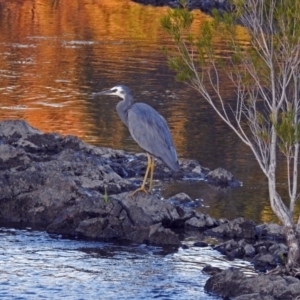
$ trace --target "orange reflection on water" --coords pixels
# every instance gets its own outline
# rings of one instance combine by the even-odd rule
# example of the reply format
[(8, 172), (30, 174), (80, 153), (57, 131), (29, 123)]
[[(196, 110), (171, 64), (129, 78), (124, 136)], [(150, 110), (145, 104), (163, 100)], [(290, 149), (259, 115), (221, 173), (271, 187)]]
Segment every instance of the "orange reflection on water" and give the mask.
[[(128, 64), (127, 58), (132, 56), (132, 52), (137, 51), (136, 45), (145, 43), (140, 38), (149, 40), (147, 48), (139, 48), (138, 51), (150, 51), (150, 46), (155, 47), (153, 41), (157, 39), (159, 27), (159, 20), (165, 9), (157, 9), (150, 7), (146, 7), (127, 1), (80, 1), (69, 0), (48, 2), (28, 0), (29, 1), (0, 1), (2, 8), (1, 12), (0, 63), (0, 71), (1, 81), (0, 85), (1, 99), (0, 120), (23, 118), (44, 132), (55, 131), (65, 134), (73, 134), (83, 138), (91, 135), (90, 130), (96, 124), (87, 121), (90, 117), (89, 110), (90, 103), (87, 98), (91, 91), (90, 87), (90, 69), (99, 67), (99, 60), (106, 62), (118, 61), (120, 70), (125, 69)], [(123, 137), (122, 130), (116, 130), (115, 142), (119, 145)], [(123, 81), (124, 74), (115, 69), (114, 76), (116, 81)], [(118, 124), (116, 113), (112, 110), (112, 122)], [(117, 47), (109, 41), (117, 41), (122, 47)], [(128, 41), (124, 52), (123, 40)], [(108, 124), (104, 123), (101, 127), (105, 128)], [(107, 110), (102, 113), (107, 114)]]
[[(140, 5), (127, 0), (76, 0), (50, 1), (36, 0), (6, 1), (0, 0), (0, 55), (0, 120), (11, 119), (24, 119), (43, 132), (58, 132), (64, 135), (73, 134), (90, 143), (138, 152), (140, 148), (131, 139), (128, 131), (119, 119), (115, 111), (116, 99), (105, 97), (91, 98), (91, 93), (121, 83), (130, 86), (138, 101), (143, 101), (152, 106), (166, 118), (171, 129), (173, 138), (180, 157), (195, 158), (202, 164), (211, 168), (222, 166), (231, 170), (238, 177), (246, 170), (252, 185), (257, 184), (259, 169), (253, 167), (245, 150), (245, 146), (233, 136), (204, 101), (198, 94), (175, 82), (173, 73), (169, 71), (165, 57), (160, 49), (161, 45), (171, 45), (170, 40), (161, 29), (160, 20), (168, 9)], [(269, 208), (265, 201), (266, 195), (264, 189), (259, 196), (263, 199), (256, 208), (252, 206), (252, 201), (246, 202), (241, 196), (237, 201), (234, 197), (220, 204), (215, 199), (210, 201), (216, 216), (223, 217), (224, 212), (234, 211), (233, 207), (241, 206), (245, 216), (252, 217), (261, 213), (261, 219), (268, 218)], [(210, 18), (198, 11), (195, 15), (194, 32), (200, 32), (202, 22)], [(225, 82), (222, 94), (231, 101), (234, 92), (230, 83)], [(245, 30), (239, 27), (237, 33), (240, 39), (247, 41)], [(223, 41), (215, 40), (220, 52), (226, 55)]]
[[(167, 9), (139, 5), (129, 1), (79, 1), (69, 0), (51, 2), (27, 0), (28, 1), (0, 1), (3, 8), (1, 12), (1, 21), (0, 53), (5, 54), (0, 57), (2, 105), (0, 112), (0, 119), (22, 118), (45, 132), (56, 131), (65, 134), (75, 134), (82, 138), (92, 135), (90, 131), (93, 126), (93, 120), (86, 122), (90, 117), (90, 103), (87, 99), (90, 92), (91, 72), (110, 71), (109, 76), (113, 78), (113, 82), (124, 82), (124, 72), (136, 72), (155, 69), (151, 65), (159, 52), (159, 40), (164, 38), (160, 25), (160, 19)], [(125, 136), (114, 110), (101, 111), (100, 117), (112, 113), (109, 126), (105, 117), (97, 119), (98, 125), (104, 129), (110, 127), (112, 123), (119, 128), (114, 133), (114, 144), (120, 148)], [(178, 132), (182, 133), (185, 121), (182, 117), (182, 124)]]

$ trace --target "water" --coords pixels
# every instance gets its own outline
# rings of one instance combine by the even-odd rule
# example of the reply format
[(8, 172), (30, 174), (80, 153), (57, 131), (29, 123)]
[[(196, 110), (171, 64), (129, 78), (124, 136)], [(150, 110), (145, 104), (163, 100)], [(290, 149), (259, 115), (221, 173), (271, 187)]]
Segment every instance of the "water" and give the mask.
[[(142, 245), (128, 245), (124, 246), (108, 243), (81, 241), (64, 239), (58, 236), (28, 229), (24, 230), (0, 227), (0, 299), (127, 299), (218, 299), (205, 293), (203, 287), (208, 277), (200, 272), (206, 262), (225, 269), (230, 265), (219, 253), (208, 248), (200, 248), (192, 247), (186, 250), (180, 249), (174, 253), (166, 249)], [(247, 269), (248, 265), (236, 260), (235, 265)]]
[[(185, 85), (176, 82), (173, 74), (168, 68), (161, 46), (169, 46), (171, 42), (161, 29), (160, 19), (168, 9), (140, 5), (127, 0), (75, 0), (53, 1), (34, 0), (12, 1), (0, 0), (0, 120), (13, 119), (25, 119), (33, 126), (44, 132), (58, 132), (64, 135), (73, 134), (91, 144), (134, 152), (142, 152), (117, 116), (115, 110), (116, 100), (106, 97), (91, 99), (91, 93), (120, 84), (128, 85), (136, 96), (136, 100), (145, 102), (157, 109), (167, 120), (180, 158), (197, 159), (202, 165), (210, 168), (223, 167), (232, 172), (237, 179), (243, 181), (243, 187), (238, 189), (216, 190), (203, 182), (191, 181), (168, 183), (155, 182), (165, 198), (179, 192), (185, 192), (193, 198), (203, 198), (204, 211), (217, 218), (224, 217), (230, 219), (242, 216), (261, 222), (276, 221), (269, 205), (266, 183), (251, 153), (221, 121), (199, 95)], [(200, 273), (204, 262), (223, 267), (230, 266), (220, 255), (209, 248), (193, 248), (169, 252), (160, 248), (69, 240), (37, 231), (8, 228), (0, 229), (0, 298), (5, 299), (117, 299), (215, 299), (203, 292), (203, 286), (208, 277)], [(223, 92), (230, 104), (234, 100), (234, 89), (229, 82), (224, 84)], [(209, 16), (195, 11), (194, 33)], [(246, 42), (247, 38), (241, 29), (239, 35), (241, 40)], [(221, 40), (218, 46), (221, 52), (224, 47)], [(279, 184), (284, 188), (283, 180), (279, 179)], [(241, 268), (241, 262), (232, 262)]]
[[(201, 198), (212, 217), (232, 219), (241, 216), (260, 222), (272, 221), (276, 220), (270, 208), (266, 182), (252, 154), (222, 122), (200, 96), (184, 84), (176, 82), (173, 74), (169, 69), (161, 47), (171, 45), (171, 41), (162, 30), (160, 20), (168, 8), (156, 8), (137, 4), (130, 1), (105, 0), (91, 1), (77, 0), (53, 1), (47, 2), (39, 0), (0, 1), (0, 95), (1, 99), (0, 112), (0, 120), (11, 119), (25, 119), (32, 125), (44, 132), (58, 132), (64, 135), (70, 134), (77, 135), (85, 141), (98, 146), (105, 146), (137, 153), (142, 151), (132, 139), (128, 131), (119, 119), (115, 111), (116, 99), (109, 97), (90, 98), (91, 93), (122, 83), (131, 87), (137, 101), (144, 101), (156, 109), (167, 119), (180, 158), (197, 159), (202, 165), (211, 169), (222, 167), (231, 171), (236, 178), (243, 182), (243, 188), (224, 191), (215, 190), (201, 182), (177, 182), (170, 185), (157, 183), (164, 197), (168, 197), (178, 192), (185, 192), (193, 198)], [(224, 82), (223, 93), (230, 104), (234, 102), (234, 89), (230, 82)], [(196, 33), (208, 16), (199, 12), (195, 12), (195, 24), (193, 29)], [(239, 29), (240, 40), (246, 43), (247, 39), (243, 30)], [(217, 45), (222, 53), (224, 45), (221, 40)], [(279, 180), (284, 190), (285, 185)]]

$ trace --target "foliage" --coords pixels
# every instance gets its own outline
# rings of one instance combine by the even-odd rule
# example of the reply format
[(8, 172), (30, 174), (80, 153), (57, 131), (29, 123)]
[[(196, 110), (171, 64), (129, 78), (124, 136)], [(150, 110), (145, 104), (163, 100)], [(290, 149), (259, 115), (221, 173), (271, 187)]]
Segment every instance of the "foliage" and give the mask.
[[(300, 0), (231, 0), (232, 11), (221, 14), (217, 9), (212, 11), (213, 18), (206, 21), (202, 26), (200, 34), (196, 35), (192, 34), (193, 15), (187, 8), (187, 2), (181, 0), (183, 9), (170, 10), (162, 20), (162, 27), (172, 37), (175, 47), (166, 50), (169, 65), (176, 73), (176, 79), (185, 82), (198, 91), (222, 119), (252, 151), (268, 181), (270, 203), (274, 212), (285, 226), (287, 234), (287, 239), (290, 249), (288, 264), (292, 266), (296, 265), (300, 257), (300, 248), (297, 239), (300, 235), (300, 216), (298, 216), (298, 222), (294, 224), (295, 203), (299, 197), (298, 190), (298, 172), (300, 129), (300, 75)], [(276, 173), (279, 150), (285, 155), (287, 164), (287, 185), (290, 201), (289, 208), (285, 205), (276, 187)], [(235, 106), (231, 108), (223, 96), (221, 87), (225, 76), (231, 80), (235, 88), (236, 96)], [(246, 29), (249, 38), (247, 42), (238, 40), (238, 30), (241, 24)], [(218, 45), (221, 40), (226, 44), (225, 49), (219, 50)]]

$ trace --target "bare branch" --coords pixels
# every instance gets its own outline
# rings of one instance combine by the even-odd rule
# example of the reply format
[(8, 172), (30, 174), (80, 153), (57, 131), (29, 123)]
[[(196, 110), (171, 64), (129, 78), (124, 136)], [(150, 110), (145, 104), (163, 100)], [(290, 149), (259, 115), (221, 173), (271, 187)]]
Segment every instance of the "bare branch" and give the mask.
[[(295, 261), (300, 260), (300, 245), (295, 242), (296, 230), (300, 236), (300, 216), (295, 230), (293, 215), (296, 201), (299, 197), (298, 184), (299, 151), (300, 133), (300, 81), (300, 0), (279, 0), (232, 0), (236, 6), (236, 11), (238, 19), (247, 29), (249, 36), (249, 43), (246, 47), (237, 40), (236, 34), (235, 19), (228, 16), (217, 18), (212, 24), (206, 23), (201, 36), (193, 43), (186, 41), (182, 35), (178, 42), (178, 31), (176, 31), (176, 45), (184, 66), (178, 66), (178, 70), (187, 70), (187, 83), (199, 92), (219, 116), (240, 139), (244, 143), (251, 149), (261, 169), (268, 180), (268, 186), (271, 208), (287, 229), (287, 238), (290, 248), (288, 260), (291, 264)], [(287, 173), (286, 179), (290, 201), (289, 208), (285, 205), (277, 190), (276, 177), (278, 149), (282, 151), (286, 157)], [(224, 71), (234, 85), (236, 98), (235, 105), (228, 105), (226, 99), (222, 94), (222, 86)], [(214, 51), (215, 47), (213, 37), (227, 37), (228, 57), (222, 60)], [(168, 23), (168, 31), (172, 33), (172, 26)], [(202, 56), (199, 61), (198, 55)]]

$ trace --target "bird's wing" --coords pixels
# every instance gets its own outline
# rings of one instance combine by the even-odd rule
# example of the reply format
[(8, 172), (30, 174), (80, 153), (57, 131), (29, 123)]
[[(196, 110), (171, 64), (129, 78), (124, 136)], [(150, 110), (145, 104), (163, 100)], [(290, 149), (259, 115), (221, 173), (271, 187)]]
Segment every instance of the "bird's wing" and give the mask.
[(159, 158), (167, 164), (170, 168), (174, 170), (178, 170), (178, 163), (176, 151), (173, 142), (170, 131), (167, 124), (166, 120), (155, 110), (151, 107), (146, 104), (142, 103), (135, 103), (128, 111), (128, 127), (131, 134), (133, 138), (139, 145), (142, 148), (154, 156)]

